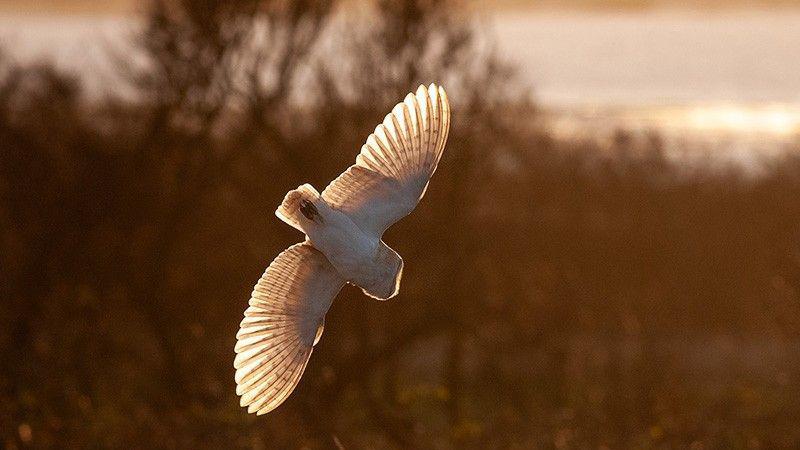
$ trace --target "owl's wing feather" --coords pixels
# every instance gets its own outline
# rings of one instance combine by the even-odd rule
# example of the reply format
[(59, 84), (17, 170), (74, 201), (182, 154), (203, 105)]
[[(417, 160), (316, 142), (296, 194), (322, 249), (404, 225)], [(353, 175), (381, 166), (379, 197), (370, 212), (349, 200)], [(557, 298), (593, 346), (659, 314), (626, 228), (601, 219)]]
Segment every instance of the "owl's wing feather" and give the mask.
[(241, 406), (248, 406), (248, 412), (255, 412), (260, 416), (278, 407), (295, 388), (306, 366), (313, 349), (321, 334), (324, 317), (333, 300), (345, 282), (323, 254), (306, 241), (295, 245), (282, 252), (269, 266), (254, 288), (237, 336), (235, 366), (236, 372), (237, 394), (241, 396)]
[(415, 94), (408, 94), (404, 101), (396, 105), (392, 111), (368, 138), (354, 164), (338, 177), (323, 191), (322, 196), (330, 205), (346, 213), (364, 231), (380, 236), (390, 226), (413, 211), (424, 193), (441, 157), (449, 131), (450, 109), (446, 93), (443, 88), (432, 84), (428, 87), (420, 86)]

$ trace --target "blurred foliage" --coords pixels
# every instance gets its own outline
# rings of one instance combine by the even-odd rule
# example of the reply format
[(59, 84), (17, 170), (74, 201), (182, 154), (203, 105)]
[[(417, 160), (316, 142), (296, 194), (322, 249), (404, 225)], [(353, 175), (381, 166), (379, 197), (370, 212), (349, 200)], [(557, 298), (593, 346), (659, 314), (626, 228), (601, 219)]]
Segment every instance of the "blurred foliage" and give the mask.
[[(4, 59), (0, 73), (0, 386), (0, 441), (8, 448), (330, 448), (337, 444), (350, 448), (791, 448), (800, 445), (800, 359), (797, 337), (800, 330), (800, 158), (789, 152), (754, 177), (737, 168), (687, 167), (666, 157), (658, 138), (642, 141), (620, 133), (612, 144), (554, 141), (540, 124), (539, 114), (469, 21), (455, 13), (450, 3), (434, 0), (369, 2), (363, 15), (346, 16), (333, 1), (156, 1), (135, 43), (145, 58), (116, 54), (119, 67), (139, 94), (135, 103), (112, 98), (87, 104), (79, 82), (47, 66), (19, 67)], [(345, 288), (329, 313), (323, 337), (297, 390), (281, 408), (258, 419), (238, 407), (232, 368), (235, 333), (253, 284), (276, 253), (302, 238), (272, 214), (286, 190), (307, 181), (320, 188), (350, 164), (365, 137), (404, 93), (432, 80), (445, 84), (453, 101), (453, 125), (446, 153), (427, 195), (415, 213), (391, 229), (385, 239), (407, 260), (400, 296), (388, 303), (372, 302), (354, 288)]]

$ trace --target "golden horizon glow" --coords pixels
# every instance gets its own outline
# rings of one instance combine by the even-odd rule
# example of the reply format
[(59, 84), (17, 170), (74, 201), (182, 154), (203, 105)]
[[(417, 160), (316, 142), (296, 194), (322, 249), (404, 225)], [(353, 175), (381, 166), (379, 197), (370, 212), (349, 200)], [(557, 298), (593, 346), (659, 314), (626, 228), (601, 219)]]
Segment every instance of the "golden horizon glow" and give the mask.
[(760, 133), (783, 136), (795, 134), (800, 132), (800, 105), (781, 105), (776, 104), (759, 106), (739, 105), (707, 105), (668, 109), (655, 114), (654, 120), (658, 121), (664, 126), (675, 128), (684, 128), (701, 131), (745, 133)]

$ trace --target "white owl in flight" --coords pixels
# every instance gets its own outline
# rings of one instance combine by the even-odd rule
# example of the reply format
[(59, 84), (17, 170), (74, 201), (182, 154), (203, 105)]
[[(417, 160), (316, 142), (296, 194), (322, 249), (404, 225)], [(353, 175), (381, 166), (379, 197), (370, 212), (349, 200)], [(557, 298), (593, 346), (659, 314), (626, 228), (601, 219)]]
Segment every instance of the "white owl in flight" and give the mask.
[(254, 288), (237, 335), (235, 366), (235, 379), (242, 406), (259, 415), (270, 412), (281, 404), (295, 388), (323, 331), (324, 319), (333, 301), (346, 282), (357, 285), (369, 296), (383, 300), (389, 299), (398, 293), (403, 266), (403, 259), (380, 239), (386, 229), (412, 211), (423, 196), (441, 157), (449, 131), (450, 109), (444, 89), (432, 84), (427, 88), (420, 86), (415, 94), (409, 94), (392, 111), (368, 138), (354, 164), (327, 186), (321, 195), (309, 183), (289, 192), (275, 213), (278, 217), (307, 236), (306, 240), (290, 247), (275, 258)]

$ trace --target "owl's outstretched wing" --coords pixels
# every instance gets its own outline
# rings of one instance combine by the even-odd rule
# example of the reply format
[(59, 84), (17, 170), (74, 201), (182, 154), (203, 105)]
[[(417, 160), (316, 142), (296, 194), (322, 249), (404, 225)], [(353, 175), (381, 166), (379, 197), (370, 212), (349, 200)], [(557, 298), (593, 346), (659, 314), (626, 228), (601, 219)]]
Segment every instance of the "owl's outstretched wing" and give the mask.
[(427, 88), (420, 86), (415, 94), (408, 94), (403, 102), (396, 105), (392, 111), (368, 138), (354, 164), (338, 177), (323, 191), (322, 196), (330, 205), (346, 213), (364, 231), (379, 236), (390, 226), (413, 211), (424, 194), (430, 179), (436, 169), (446, 143), (450, 122), (450, 108), (445, 90), (432, 84)]
[(278, 407), (295, 388), (306, 366), (314, 346), (320, 338), (325, 314), (345, 282), (324, 255), (307, 242), (292, 246), (281, 253), (269, 266), (254, 288), (237, 336), (235, 366), (236, 393), (241, 396), (240, 405), (247, 406), (250, 413), (264, 414)]

